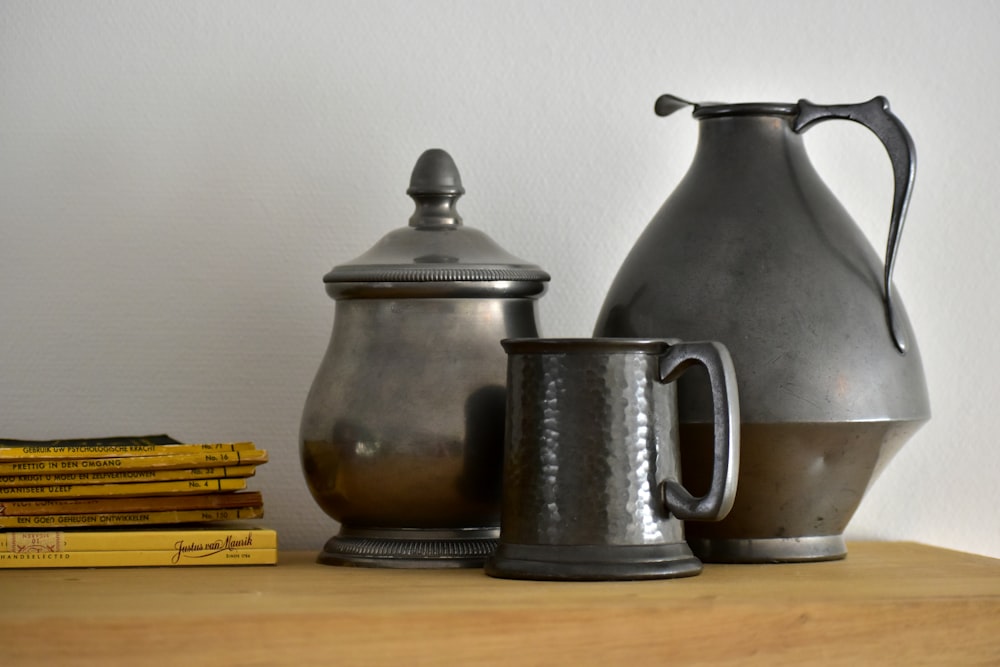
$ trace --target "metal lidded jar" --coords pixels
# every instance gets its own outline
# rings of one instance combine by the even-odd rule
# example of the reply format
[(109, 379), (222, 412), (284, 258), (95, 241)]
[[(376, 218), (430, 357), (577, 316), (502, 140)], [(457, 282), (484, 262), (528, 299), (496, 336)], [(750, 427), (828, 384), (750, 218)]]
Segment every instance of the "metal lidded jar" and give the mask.
[(390, 232), (359, 258), (334, 267), (324, 278), (327, 293), (336, 301), (332, 336), (306, 401), (300, 429), (300, 455), (308, 486), (319, 507), (341, 524), (340, 531), (327, 542), (318, 559), (320, 563), (382, 567), (477, 567), (494, 548), (498, 537), (506, 391), (506, 355), (499, 341), (506, 338), (537, 337), (536, 306), (551, 277), (542, 269), (508, 253), (484, 233), (464, 225), (455, 203), (465, 192), (455, 163), (446, 151), (431, 148), (417, 160), (407, 192), (417, 204), (408, 226)]

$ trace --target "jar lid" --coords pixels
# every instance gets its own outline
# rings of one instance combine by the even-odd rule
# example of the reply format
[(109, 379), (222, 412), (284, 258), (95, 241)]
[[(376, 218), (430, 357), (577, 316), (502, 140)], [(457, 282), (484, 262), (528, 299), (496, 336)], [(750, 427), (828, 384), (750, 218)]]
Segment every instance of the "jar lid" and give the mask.
[[(389, 232), (369, 250), (354, 260), (336, 266), (323, 277), (328, 291), (334, 297), (350, 293), (356, 295), (359, 284), (380, 284), (383, 292), (387, 282), (405, 290), (407, 284), (420, 283), (422, 292), (441, 292), (433, 283), (505, 283), (484, 287), (490, 295), (507, 292), (521, 296), (541, 293), (550, 276), (539, 267), (509, 253), (483, 232), (466, 226), (456, 209), (457, 199), (465, 193), (457, 167), (449, 154), (440, 148), (424, 151), (415, 164), (407, 192), (417, 204), (408, 226)], [(456, 288), (464, 295), (469, 295), (471, 285)]]

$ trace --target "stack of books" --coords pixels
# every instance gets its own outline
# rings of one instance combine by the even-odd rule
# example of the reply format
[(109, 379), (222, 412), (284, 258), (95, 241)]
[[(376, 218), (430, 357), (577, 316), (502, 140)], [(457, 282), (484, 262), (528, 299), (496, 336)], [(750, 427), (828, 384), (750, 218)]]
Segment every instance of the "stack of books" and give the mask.
[[(231, 521), (263, 517), (263, 501), (260, 492), (247, 490), (247, 481), (268, 456), (251, 442), (186, 444), (164, 435), (135, 437), (48, 441), (0, 440), (0, 566), (21, 567), (127, 565), (256, 564), (276, 561), (276, 537), (272, 529), (235, 527)], [(195, 524), (168, 528), (165, 524)]]

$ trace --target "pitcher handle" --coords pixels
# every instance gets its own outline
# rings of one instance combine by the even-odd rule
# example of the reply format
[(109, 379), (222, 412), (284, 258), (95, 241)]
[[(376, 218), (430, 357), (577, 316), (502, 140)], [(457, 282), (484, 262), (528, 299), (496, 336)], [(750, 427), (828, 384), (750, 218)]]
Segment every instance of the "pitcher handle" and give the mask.
[(898, 350), (905, 354), (907, 345), (900, 328), (893, 304), (891, 282), (893, 268), (904, 221), (915, 177), (916, 160), (914, 144), (910, 135), (900, 120), (891, 111), (886, 97), (878, 96), (864, 103), (840, 105), (817, 105), (803, 99), (798, 102), (799, 111), (793, 126), (795, 131), (801, 133), (817, 122), (830, 119), (846, 119), (860, 123), (870, 130), (879, 138), (886, 150), (892, 163), (894, 178), (894, 194), (885, 259), (884, 284), (884, 302), (891, 335)]
[(712, 481), (708, 492), (702, 497), (695, 497), (677, 481), (664, 481), (659, 487), (667, 509), (680, 520), (718, 521), (724, 518), (732, 508), (736, 493), (740, 443), (740, 419), (738, 391), (735, 372), (729, 352), (722, 344), (714, 342), (673, 343), (660, 359), (659, 380), (665, 383), (674, 381), (693, 365), (703, 366), (708, 371), (713, 401), (714, 436)]

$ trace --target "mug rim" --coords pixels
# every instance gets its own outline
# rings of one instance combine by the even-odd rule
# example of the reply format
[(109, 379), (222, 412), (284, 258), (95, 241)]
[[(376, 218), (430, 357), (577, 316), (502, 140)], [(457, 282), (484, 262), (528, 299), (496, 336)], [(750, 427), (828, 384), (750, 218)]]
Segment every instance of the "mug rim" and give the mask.
[(577, 337), (561, 337), (559, 338), (513, 338), (501, 340), (501, 345), (508, 354), (557, 354), (630, 353), (663, 354), (673, 345), (681, 341), (674, 339), (659, 338)]

